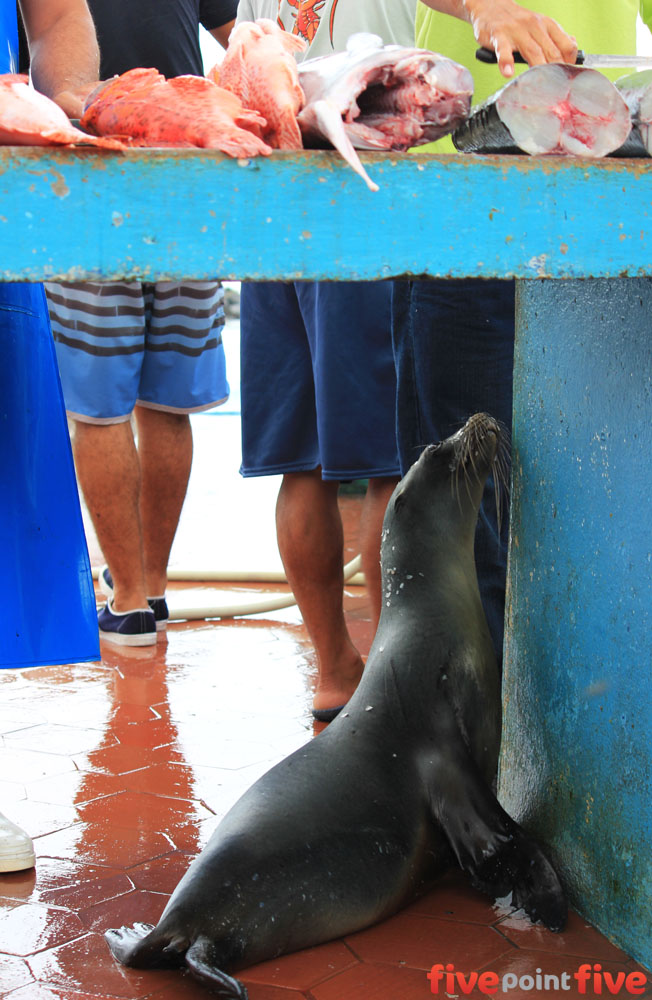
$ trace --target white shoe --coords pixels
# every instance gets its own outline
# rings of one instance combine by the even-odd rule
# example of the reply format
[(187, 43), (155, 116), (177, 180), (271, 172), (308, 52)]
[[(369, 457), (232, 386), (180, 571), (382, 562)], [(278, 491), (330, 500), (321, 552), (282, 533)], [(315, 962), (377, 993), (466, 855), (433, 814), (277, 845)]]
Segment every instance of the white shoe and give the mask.
[(20, 828), (0, 813), (0, 873), (20, 871), (33, 868), (35, 864), (35, 856), (31, 838)]

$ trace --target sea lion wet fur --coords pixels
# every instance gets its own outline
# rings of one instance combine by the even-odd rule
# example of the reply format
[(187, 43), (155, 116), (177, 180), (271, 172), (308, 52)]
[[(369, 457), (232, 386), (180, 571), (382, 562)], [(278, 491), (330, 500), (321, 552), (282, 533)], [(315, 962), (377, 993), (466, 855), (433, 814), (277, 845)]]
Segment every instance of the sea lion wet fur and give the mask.
[(434, 874), (457, 862), (477, 885), (495, 898), (513, 892), (513, 903), (555, 931), (566, 923), (566, 903), (558, 878), (541, 850), (501, 808), (493, 792), (500, 738), (501, 710), (499, 673), (479, 594), (473, 552), (477, 513), (488, 474), (496, 471), (500, 445), (500, 427), (489, 417), (480, 413), (444, 443), (429, 446), (394, 491), (385, 516), (382, 541), (383, 610), (360, 686), (342, 713), (323, 733), (267, 772), (235, 804), (175, 890), (156, 928), (143, 924), (106, 932), (111, 951), (123, 964), (139, 968), (185, 964), (223, 998), (247, 998), (246, 989), (228, 972), (354, 932), (389, 916), (415, 896)]

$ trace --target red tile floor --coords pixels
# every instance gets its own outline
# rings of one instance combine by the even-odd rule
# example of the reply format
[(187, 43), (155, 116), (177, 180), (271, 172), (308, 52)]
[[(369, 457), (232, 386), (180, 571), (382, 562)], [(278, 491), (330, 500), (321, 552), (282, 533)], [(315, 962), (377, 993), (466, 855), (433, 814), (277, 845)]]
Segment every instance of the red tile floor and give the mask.
[[(156, 922), (174, 886), (235, 799), (268, 767), (314, 735), (309, 710), (314, 673), (310, 648), (296, 608), (250, 618), (173, 623), (155, 648), (132, 649), (103, 644), (101, 662), (0, 672), (0, 802), (5, 812), (34, 836), (37, 858), (36, 870), (0, 876), (0, 996), (18, 1000), (77, 1000), (135, 998), (197, 1000), (210, 994), (182, 972), (125, 970), (113, 961), (101, 935), (106, 928), (140, 920)], [(564, 934), (554, 935), (496, 907), (452, 873), (426, 896), (382, 925), (334, 942), (252, 968), (241, 974), (252, 1000), (423, 1000), (433, 994), (426, 973), (434, 963), (451, 963), (464, 974), (483, 969), (512, 977), (572, 974), (580, 964), (597, 962), (613, 974), (638, 968), (626, 955), (574, 913)], [(272, 542), (275, 482), (242, 484), (237, 478), (237, 417), (195, 417), (196, 465), (172, 563), (199, 566), (278, 562)], [(372, 639), (364, 593), (360, 587), (347, 589), (346, 610), (352, 633), (365, 653)], [(576, 991), (527, 990), (528, 981), (502, 995), (513, 998), (576, 996)], [(197, 582), (174, 599), (219, 600), (224, 595)], [(347, 548), (352, 555), (359, 498), (346, 498)], [(88, 533), (92, 562), (102, 561), (93, 536)], [(438, 995), (463, 996), (462, 989), (442, 990)], [(230, 596), (247, 588), (229, 587)]]

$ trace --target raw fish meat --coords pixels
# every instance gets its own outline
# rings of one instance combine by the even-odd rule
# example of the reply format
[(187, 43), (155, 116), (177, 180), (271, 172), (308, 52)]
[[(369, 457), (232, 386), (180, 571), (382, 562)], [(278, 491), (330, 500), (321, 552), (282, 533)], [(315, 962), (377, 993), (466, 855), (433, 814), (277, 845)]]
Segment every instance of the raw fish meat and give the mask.
[(603, 157), (618, 149), (627, 138), (631, 127), (630, 116), (624, 99), (610, 80), (597, 71), (585, 67), (562, 64), (547, 64), (533, 67), (511, 81), (479, 107), (474, 109), (469, 119), (454, 132), (453, 139), (456, 148), (464, 152), (492, 153), (505, 152), (524, 152), (532, 154), (574, 155), (589, 158)]
[(136, 68), (116, 77), (89, 96), (80, 125), (94, 134), (127, 137), (132, 145), (214, 148), (234, 157), (247, 157), (270, 153), (271, 149), (260, 137), (266, 120), (258, 113), (244, 108), (236, 96), (206, 78), (187, 75), (167, 80), (154, 69)]
[(616, 86), (627, 104), (632, 122), (632, 130), (625, 143), (617, 152), (618, 155), (633, 156), (642, 156), (652, 155), (652, 70), (646, 70), (622, 77), (616, 81)]
[[(351, 162), (351, 146), (358, 149), (401, 150), (431, 141), (451, 132), (468, 115), (473, 87), (472, 75), (466, 68), (434, 52), (395, 45), (384, 45), (378, 36), (359, 32), (350, 38), (344, 52), (307, 60), (299, 65), (299, 79), (306, 98), (306, 106), (299, 116), (299, 125), (308, 144), (315, 145), (325, 138)], [(356, 169), (365, 174), (358, 160)]]
[(296, 116), (304, 105), (304, 96), (300, 85), (295, 53), (304, 51), (306, 44), (301, 38), (283, 30), (271, 19), (259, 19), (255, 22), (242, 22), (232, 31), (223, 61), (208, 74), (210, 79), (236, 95), (245, 107), (258, 111), (266, 120), (267, 124), (263, 130), (263, 138), (273, 148), (295, 150), (302, 149), (302, 140)]
[(35, 145), (84, 144), (116, 149), (124, 148), (124, 144), (117, 140), (102, 138), (87, 134), (73, 126), (64, 111), (50, 99), (33, 88), (30, 84), (27, 76), (3, 73), (0, 77), (0, 145)]

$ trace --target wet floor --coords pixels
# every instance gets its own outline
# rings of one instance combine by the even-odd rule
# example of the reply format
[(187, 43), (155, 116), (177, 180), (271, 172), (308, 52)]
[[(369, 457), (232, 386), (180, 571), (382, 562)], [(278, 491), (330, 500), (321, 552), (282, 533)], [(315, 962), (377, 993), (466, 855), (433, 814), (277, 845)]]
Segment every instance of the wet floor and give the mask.
[[(18, 1000), (67, 1000), (207, 997), (206, 989), (178, 971), (129, 971), (113, 962), (102, 936), (105, 929), (136, 921), (156, 922), (176, 883), (234, 801), (264, 770), (314, 736), (310, 709), (314, 670), (310, 647), (296, 607), (247, 618), (173, 623), (155, 648), (131, 649), (103, 643), (102, 662), (0, 672), (0, 808), (33, 835), (37, 857), (36, 870), (0, 876), (0, 996)], [(529, 988), (528, 975), (571, 976), (582, 963), (598, 963), (613, 976), (638, 968), (631, 959), (574, 913), (564, 934), (553, 935), (495, 907), (452, 874), (424, 898), (376, 928), (242, 972), (252, 1000), (423, 1000), (434, 993), (426, 974), (434, 963), (451, 963), (464, 974), (486, 970), (522, 983), (505, 994), (512, 998), (578, 996), (573, 985), (569, 991)], [(238, 417), (195, 416), (196, 459), (189, 494), (171, 563), (181, 569), (245, 567), (252, 572), (279, 567), (273, 532), (273, 507), (278, 480), (241, 481), (237, 475)], [(283, 586), (207, 584), (173, 585), (172, 606), (216, 604)], [(347, 588), (346, 609), (353, 637), (365, 654), (372, 638), (364, 589)], [(353, 555), (360, 497), (343, 498), (348, 555)], [(88, 541), (94, 566), (102, 560), (91, 532)], [(463, 989), (444, 990), (439, 995), (465, 996)]]

